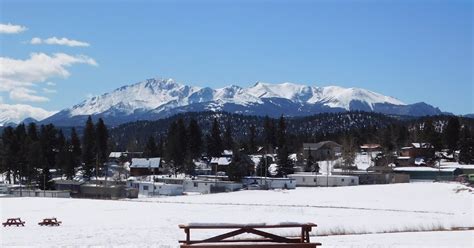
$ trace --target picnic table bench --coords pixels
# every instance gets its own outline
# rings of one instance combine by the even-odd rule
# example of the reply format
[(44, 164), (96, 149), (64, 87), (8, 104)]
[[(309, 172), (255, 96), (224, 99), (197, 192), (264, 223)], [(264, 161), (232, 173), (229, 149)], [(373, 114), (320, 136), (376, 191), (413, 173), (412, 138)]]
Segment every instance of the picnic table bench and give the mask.
[(46, 218), (42, 220), (44, 221), (39, 222), (38, 225), (43, 226), (59, 226), (62, 222), (57, 220), (57, 219), (53, 217), (54, 218)]
[(1, 224), (5, 227), (7, 226), (11, 226), (13, 225), (17, 226), (17, 227), (21, 225), (22, 226), (24, 226), (25, 222), (23, 220), (22, 222), (20, 218), (10, 218), (5, 222)]
[[(311, 243), (309, 234), (314, 226), (315, 227), (318, 225), (311, 223), (291, 223), (269, 224), (217, 224), (193, 223), (185, 225), (179, 225), (179, 228), (183, 229), (186, 235), (186, 240), (180, 240), (181, 248), (216, 248), (220, 247), (231, 248), (259, 247), (276, 248), (315, 248), (321, 245), (321, 243)], [(200, 240), (191, 240), (191, 229), (224, 229), (233, 230), (223, 234)], [(286, 237), (259, 230), (262, 229), (276, 229), (278, 228), (300, 228), (301, 232), (299, 237)], [(261, 237), (251, 238), (234, 239), (236, 236), (246, 233), (253, 234)]]

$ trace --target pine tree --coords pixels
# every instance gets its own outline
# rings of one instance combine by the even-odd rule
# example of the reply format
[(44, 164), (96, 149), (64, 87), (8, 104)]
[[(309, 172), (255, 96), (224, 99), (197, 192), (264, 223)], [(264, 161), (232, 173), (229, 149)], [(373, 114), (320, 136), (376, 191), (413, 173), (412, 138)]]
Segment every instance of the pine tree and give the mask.
[(249, 169), (252, 163), (248, 157), (240, 153), (239, 149), (236, 148), (239, 146), (235, 146), (233, 150), (233, 154), (232, 161), (226, 168), (226, 174), (232, 182), (233, 181), (241, 181), (242, 177), (249, 176), (251, 173)]
[(275, 128), (273, 120), (271, 119), (267, 116), (265, 116), (264, 121), (264, 126), (263, 124), (264, 130), (264, 140), (267, 145), (273, 148), (277, 145), (276, 139)]
[(85, 125), (84, 132), (82, 140), (82, 160), (84, 164), (83, 171), (84, 178), (88, 178), (92, 177), (93, 172), (93, 168), (95, 168), (96, 162), (96, 137), (96, 133), (95, 128), (90, 115), (87, 120)]
[(105, 165), (103, 164), (107, 161), (108, 153), (108, 139), (109, 135), (108, 134), (108, 130), (102, 118), (99, 118), (99, 119), (96, 125), (96, 151), (100, 166)]
[(452, 153), (454, 152), (457, 147), (459, 141), (460, 131), (460, 126), (459, 119), (456, 117), (451, 117), (448, 121), (446, 128), (444, 132), (444, 138), (446, 146), (450, 151)]
[(255, 153), (257, 149), (256, 146), (256, 129), (255, 125), (252, 124), (249, 129), (249, 134), (248, 138), (247, 151), (250, 155), (251, 154)]
[(15, 179), (13, 175), (13, 171), (15, 170), (16, 158), (19, 148), (15, 133), (12, 127), (9, 126), (3, 129), (2, 140), (4, 152), (3, 154), (2, 165), (3, 171), (7, 172), (6, 173), (6, 177), (9, 183), (15, 183)]
[(60, 170), (65, 174), (67, 163), (68, 163), (67, 158), (69, 152), (69, 148), (62, 130), (58, 130), (57, 141), (57, 147), (56, 162), (55, 167)]
[(225, 131), (223, 137), (223, 143), (224, 149), (229, 150), (233, 149), (234, 143), (232, 132), (232, 126), (230, 121), (226, 123)]
[(186, 152), (187, 143), (186, 145), (186, 129), (184, 123), (182, 119), (181, 119), (176, 122), (172, 122), (169, 128), (167, 138), (165, 154), (166, 160), (171, 168), (175, 174), (184, 170), (184, 163), (187, 155)]
[(68, 167), (66, 175), (70, 176), (71, 178), (75, 176), (75, 167), (81, 165), (81, 155), (82, 157), (81, 141), (78, 136), (75, 128), (72, 128), (71, 133), (71, 144), (70, 149), (72, 154), (71, 155), (71, 162), (70, 167)]
[(15, 172), (16, 176), (20, 182), (22, 182), (26, 173), (27, 169), (27, 162), (28, 164), (27, 157), (29, 145), (29, 139), (27, 139), (27, 134), (26, 129), (24, 124), (21, 124), (16, 127), (15, 132), (17, 142), (18, 146), (18, 150), (16, 158), (16, 165)]
[(222, 144), (221, 133), (220, 129), (219, 124), (216, 118), (215, 117), (212, 126), (210, 135), (207, 138), (208, 156), (214, 157), (218, 157), (222, 155), (223, 149)]
[(200, 157), (201, 155), (203, 142), (202, 141), (202, 133), (201, 129), (196, 120), (192, 118), (189, 123), (188, 130), (188, 134), (189, 140), (188, 145), (189, 143), (189, 150), (190, 156), (192, 159), (196, 159)]
[(342, 155), (343, 161), (344, 164), (343, 169), (348, 170), (352, 169), (353, 166), (355, 161), (356, 155), (356, 149), (355, 145), (354, 140), (350, 134), (344, 138)]
[(277, 154), (278, 158), (277, 162), (278, 168), (278, 176), (285, 176), (293, 173), (294, 172), (293, 165), (294, 167), (293, 161), (289, 158), (289, 154), (288, 147), (286, 141), (286, 124), (285, 120), (283, 116), (280, 117), (278, 128), (278, 136), (277, 134), (278, 142), (278, 147)]
[(52, 186), (50, 169), (55, 167), (56, 162), (57, 144), (57, 129), (51, 124), (47, 124), (49, 125), (41, 126), (40, 130), (39, 140), (41, 152), (42, 173), (40, 176), (40, 189), (51, 189)]
[(311, 152), (310, 151), (306, 160), (305, 167), (305, 172), (313, 172), (314, 168), (314, 159), (312, 155), (311, 156)]
[(471, 133), (471, 132), (467, 126), (466, 126), (462, 128), (462, 132), (461, 137), (459, 144), (460, 143), (459, 163), (464, 164), (474, 164), (474, 139)]
[(265, 155), (261, 157), (256, 169), (256, 175), (258, 176), (265, 177), (269, 175), (268, 168), (269, 170), (269, 166), (272, 162), (272, 158)]
[(156, 151), (158, 150), (157, 145), (154, 138), (151, 136), (150, 135), (145, 146), (143, 156), (148, 158), (155, 157), (156, 157), (158, 152)]

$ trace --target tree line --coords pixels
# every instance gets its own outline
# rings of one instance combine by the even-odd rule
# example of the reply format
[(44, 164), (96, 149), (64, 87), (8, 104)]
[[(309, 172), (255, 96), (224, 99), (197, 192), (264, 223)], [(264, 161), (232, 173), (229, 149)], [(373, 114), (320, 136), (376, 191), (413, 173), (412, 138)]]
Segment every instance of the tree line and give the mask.
[(86, 179), (92, 177), (94, 172), (98, 173), (103, 168), (108, 156), (108, 129), (101, 118), (94, 124), (90, 116), (86, 122), (82, 139), (79, 136), (75, 128), (72, 128), (69, 137), (65, 136), (62, 129), (56, 127), (52, 124), (37, 126), (34, 122), (27, 125), (21, 124), (15, 127), (7, 127), (3, 129), (0, 145), (0, 172), (4, 174), (6, 180), (10, 183), (20, 183), (34, 186), (38, 186), (42, 189), (51, 189), (52, 171), (57, 175), (64, 175), (67, 179), (71, 179), (80, 171)]
[[(191, 175), (195, 173), (195, 161), (204, 157), (208, 158), (221, 156), (224, 150), (233, 150), (232, 162), (226, 169), (229, 176), (237, 178), (252, 173), (265, 176), (270, 163), (276, 163), (278, 177), (293, 173), (294, 162), (288, 155), (302, 151), (302, 143), (330, 140), (343, 144), (343, 158), (347, 166), (352, 166), (358, 146), (367, 143), (380, 143), (387, 153), (395, 151), (412, 142), (428, 142), (433, 144), (437, 150), (445, 149), (450, 153), (460, 149), (459, 160), (463, 163), (474, 163), (473, 120), (452, 116), (428, 117), (405, 120), (399, 120), (370, 113), (353, 112), (355, 113), (325, 114), (321, 117), (285, 118), (256, 117), (222, 113), (192, 113), (188, 115), (182, 115), (156, 122), (140, 122), (132, 123), (109, 130), (101, 118), (95, 124), (89, 116), (80, 134), (73, 127), (67, 138), (62, 130), (51, 124), (38, 126), (34, 123), (3, 128), (0, 144), (0, 172), (5, 174), (7, 182), (35, 184), (43, 188), (50, 188), (51, 170), (70, 179), (79, 173), (86, 179), (102, 173), (110, 151), (143, 151), (144, 157), (162, 157), (171, 173), (185, 173)], [(276, 158), (274, 162), (267, 157), (262, 158), (255, 172), (250, 168), (253, 164), (248, 155), (258, 153), (276, 153)], [(314, 170), (314, 161), (308, 160), (304, 166), (306, 170)], [(123, 136), (129, 139), (124, 146)], [(330, 125), (326, 130), (322, 125)]]

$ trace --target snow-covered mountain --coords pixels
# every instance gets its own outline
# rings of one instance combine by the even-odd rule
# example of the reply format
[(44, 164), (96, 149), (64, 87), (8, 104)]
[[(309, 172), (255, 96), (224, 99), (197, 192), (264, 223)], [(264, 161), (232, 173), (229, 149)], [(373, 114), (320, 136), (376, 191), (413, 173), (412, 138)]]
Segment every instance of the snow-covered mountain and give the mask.
[(89, 115), (105, 118), (109, 124), (118, 124), (138, 120), (153, 120), (188, 111), (225, 111), (235, 113), (258, 115), (281, 116), (301, 116), (327, 112), (338, 112), (352, 110), (371, 111), (392, 114), (415, 115), (413, 116), (440, 114), (440, 110), (424, 103), (412, 104), (406, 104), (395, 98), (386, 96), (367, 90), (356, 88), (344, 88), (336, 86), (316, 87), (291, 83), (273, 84), (259, 82), (249, 88), (244, 88), (233, 85), (217, 89), (189, 86), (178, 83), (171, 79), (149, 79), (142, 82), (122, 87), (108, 93), (88, 99), (70, 108), (65, 109), (42, 121), (42, 123), (54, 123), (58, 125), (81, 125), (85, 119)]

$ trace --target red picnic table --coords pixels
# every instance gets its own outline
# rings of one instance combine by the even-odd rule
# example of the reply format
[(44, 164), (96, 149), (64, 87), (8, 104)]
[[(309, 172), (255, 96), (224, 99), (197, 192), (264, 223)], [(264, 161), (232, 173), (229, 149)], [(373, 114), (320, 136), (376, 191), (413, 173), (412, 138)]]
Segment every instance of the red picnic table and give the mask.
[(5, 227), (8, 226), (17, 226), (17, 227), (21, 225), (22, 226), (24, 226), (25, 222), (23, 220), (22, 222), (20, 218), (10, 218), (5, 222), (1, 224)]

